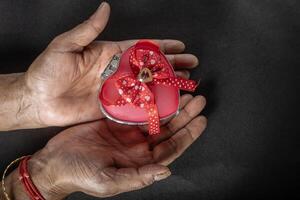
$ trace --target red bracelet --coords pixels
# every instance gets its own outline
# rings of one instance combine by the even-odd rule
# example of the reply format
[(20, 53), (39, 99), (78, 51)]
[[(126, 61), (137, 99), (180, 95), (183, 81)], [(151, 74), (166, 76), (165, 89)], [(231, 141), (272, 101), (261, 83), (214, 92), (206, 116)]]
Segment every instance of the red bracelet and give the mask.
[(45, 200), (45, 199), (41, 194), (33, 183), (29, 175), (27, 164), (27, 162), (30, 158), (30, 156), (26, 156), (28, 157), (23, 158), (20, 163), (19, 167), (19, 171), (20, 179), (25, 189), (31, 200)]

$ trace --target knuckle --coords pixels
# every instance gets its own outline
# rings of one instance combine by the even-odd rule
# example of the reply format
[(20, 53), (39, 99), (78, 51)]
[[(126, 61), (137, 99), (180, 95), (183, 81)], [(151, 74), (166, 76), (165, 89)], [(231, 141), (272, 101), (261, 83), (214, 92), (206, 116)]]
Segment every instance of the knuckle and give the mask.
[(191, 110), (188, 106), (185, 106), (182, 110), (183, 114), (186, 118), (191, 119), (194, 117), (192, 113), (190, 113), (194, 111), (195, 110)]
[(179, 149), (178, 151), (178, 146), (175, 140), (171, 137), (168, 141), (168, 143), (170, 147), (175, 153), (176, 154), (180, 154)]
[(62, 34), (57, 36), (50, 42), (49, 46), (51, 49), (51, 47), (55, 48), (59, 47), (62, 43), (63, 37), (64, 37)]
[(196, 139), (193, 135), (192, 130), (188, 127), (184, 127), (185, 133), (189, 138), (191, 142), (195, 141)]
[(120, 190), (118, 186), (115, 182), (111, 181), (103, 182), (103, 180), (99, 179), (101, 180), (96, 180), (94, 181), (96, 186), (97, 186), (98, 189), (97, 192), (99, 195), (99, 196), (104, 197), (108, 197), (116, 195), (120, 193)]
[(176, 118), (175, 117), (172, 121), (172, 123), (170, 123), (166, 124), (166, 130), (168, 134), (174, 134), (176, 132), (176, 128), (175, 124), (177, 124), (178, 123)]
[(60, 42), (62, 37), (62, 35), (59, 35), (57, 36), (53, 39), (51, 43), (54, 44), (56, 44)]
[(88, 19), (84, 21), (83, 24), (87, 25), (90, 29), (97, 33), (101, 32), (101, 27), (95, 26), (95, 25), (91, 19)]
[(174, 65), (175, 65), (175, 55), (168, 55), (168, 59), (171, 64)]
[(140, 184), (140, 187), (143, 188), (148, 186), (154, 183), (154, 179), (152, 176), (151, 178), (147, 178), (142, 180)]

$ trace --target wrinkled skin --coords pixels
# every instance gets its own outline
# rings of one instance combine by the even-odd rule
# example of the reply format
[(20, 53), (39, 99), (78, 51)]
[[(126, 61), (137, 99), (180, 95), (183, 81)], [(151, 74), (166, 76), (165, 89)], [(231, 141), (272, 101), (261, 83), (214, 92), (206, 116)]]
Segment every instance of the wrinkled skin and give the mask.
[[(99, 111), (99, 104), (97, 99), (97, 95), (100, 84), (100, 76), (114, 54), (121, 53), (131, 46), (135, 44), (137, 40), (131, 40), (118, 42), (102, 41), (93, 41), (103, 30), (108, 20), (110, 8), (108, 4), (103, 5), (87, 20), (73, 29), (58, 36), (50, 43), (46, 49), (32, 64), (29, 69), (25, 74), (25, 82), (28, 100), (26, 100), (31, 106), (37, 122), (40, 127), (51, 126), (62, 126), (104, 118)], [(194, 55), (188, 54), (178, 54), (184, 50), (185, 46), (181, 41), (175, 40), (154, 40), (166, 54), (170, 61), (177, 70), (178, 75), (188, 78), (189, 74), (184, 68), (193, 68), (198, 64), (198, 60)]]
[[(205, 98), (201, 96), (183, 95), (180, 101), (180, 113), (168, 123), (161, 127), (161, 135), (147, 136), (147, 127), (128, 126), (117, 124), (104, 118), (99, 110), (97, 98), (98, 89), (100, 85), (100, 75), (113, 55), (124, 51), (129, 47), (135, 44), (136, 40), (116, 42), (94, 41), (104, 28), (108, 20), (110, 8), (105, 2), (88, 20), (73, 29), (58, 36), (52, 41), (46, 49), (32, 64), (24, 77), (25, 97), (21, 99), (24, 109), (29, 111), (30, 115), (34, 115), (36, 120), (35, 125), (30, 124), (26, 127), (62, 126), (90, 121), (94, 122), (78, 125), (65, 130), (50, 140), (46, 146), (32, 156), (28, 166), (30, 175), (34, 183), (47, 200), (61, 199), (75, 191), (81, 191), (94, 196), (101, 197), (111, 196), (116, 194), (141, 188), (168, 177), (171, 173), (167, 166), (182, 154), (201, 134), (206, 126), (206, 118), (199, 115), (205, 105)], [(188, 78), (190, 73), (185, 69), (193, 68), (198, 65), (198, 59), (192, 54), (180, 54), (185, 48), (182, 42), (175, 40), (155, 40), (176, 70), (177, 75)], [(8, 192), (17, 199), (29, 199), (19, 181), (18, 171), (16, 169), (6, 180)], [(29, 120), (35, 118), (28, 116)]]
[(151, 184), (155, 181), (163, 179), (170, 175), (170, 170), (166, 167), (185, 151), (201, 134), (206, 126), (206, 118), (198, 115), (205, 106), (205, 99), (201, 96), (192, 97), (191, 95), (185, 95), (181, 97), (180, 113), (168, 123), (162, 127), (162, 134), (148, 137), (144, 130), (145, 127), (130, 126), (118, 124), (106, 119), (73, 127), (64, 131), (49, 141), (45, 148), (33, 156), (31, 160), (31, 171), (33, 172), (41, 170), (40, 177), (34, 177), (38, 185), (45, 187), (39, 189), (44, 192), (45, 196), (49, 193), (60, 195), (66, 195), (76, 191), (81, 191), (94, 196), (103, 197), (112, 196), (116, 194), (141, 188)]

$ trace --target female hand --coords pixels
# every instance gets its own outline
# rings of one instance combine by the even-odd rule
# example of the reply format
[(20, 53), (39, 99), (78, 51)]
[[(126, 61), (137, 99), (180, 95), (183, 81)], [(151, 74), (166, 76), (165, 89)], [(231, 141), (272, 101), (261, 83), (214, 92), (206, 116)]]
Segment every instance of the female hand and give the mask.
[[(25, 74), (26, 97), (23, 101), (23, 108), (31, 110), (37, 122), (35, 127), (54, 126), (63, 126), (83, 122), (99, 119), (104, 117), (99, 110), (97, 95), (100, 84), (100, 75), (114, 54), (121, 53), (134, 44), (138, 40), (133, 40), (117, 42), (103, 41), (93, 41), (104, 29), (109, 18), (110, 7), (107, 3), (103, 3), (93, 15), (87, 20), (73, 29), (58, 36), (52, 41), (46, 49), (32, 64), (29, 69)], [(188, 54), (180, 54), (184, 49), (184, 44), (176, 40), (155, 40), (166, 54), (170, 61), (177, 70), (178, 75), (188, 78), (189, 74), (184, 68), (193, 68), (198, 64), (198, 60), (194, 55)]]
[(180, 113), (168, 123), (162, 127), (162, 131), (160, 135), (148, 136), (143, 132), (143, 128), (118, 124), (109, 120), (102, 120), (72, 127), (62, 132), (49, 141), (45, 147), (34, 155), (29, 162), (29, 172), (35, 184), (45, 197), (47, 199), (61, 199), (71, 193), (76, 191), (80, 191), (93, 196), (102, 197), (112, 196), (124, 192), (139, 189), (149, 185), (156, 181), (163, 179), (171, 174), (167, 166), (183, 153), (201, 134), (206, 126), (206, 118), (198, 115), (205, 105), (205, 99), (201, 96), (192, 97), (191, 95), (185, 95), (181, 97)]

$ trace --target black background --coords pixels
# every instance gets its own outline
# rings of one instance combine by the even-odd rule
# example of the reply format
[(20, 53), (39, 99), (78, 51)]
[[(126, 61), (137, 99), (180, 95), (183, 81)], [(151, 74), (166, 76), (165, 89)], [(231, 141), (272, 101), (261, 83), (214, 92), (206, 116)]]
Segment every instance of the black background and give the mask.
[[(187, 47), (186, 52), (196, 54), (200, 59), (200, 67), (192, 72), (192, 78), (202, 78), (202, 84), (197, 93), (207, 96), (208, 105), (204, 113), (209, 119), (208, 128), (199, 140), (181, 157), (170, 166), (173, 174), (170, 178), (145, 189), (116, 196), (111, 199), (197, 199), (256, 199), (281, 196), (286, 198), (296, 194), (299, 199), (299, 190), (296, 184), (300, 181), (299, 139), (295, 136), (299, 134), (298, 106), (299, 78), (296, 68), (300, 65), (299, 58), (299, 0), (184, 0), (111, 0), (112, 12), (109, 24), (99, 39), (106, 40), (119, 40), (137, 38), (176, 38), (184, 41)], [(37, 55), (43, 50), (53, 37), (73, 27), (87, 18), (99, 6), (99, 1), (95, 0), (25, 1), (0, 0), (0, 73), (24, 72)], [(44, 145), (53, 136), (63, 128), (47, 128), (49, 129), (23, 130), (0, 133), (0, 170), (2, 171), (10, 161), (21, 155), (33, 153)], [(79, 193), (69, 197), (69, 199), (96, 199)]]

